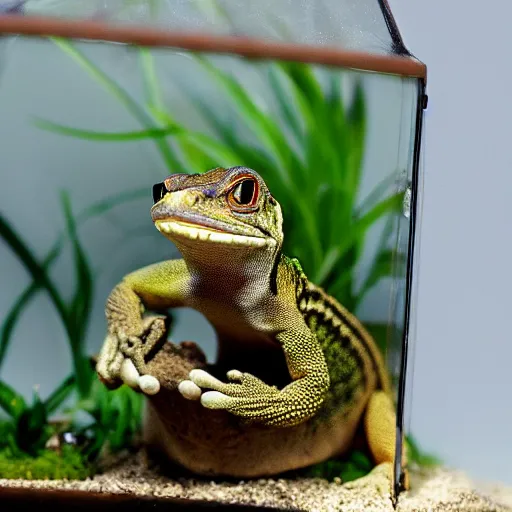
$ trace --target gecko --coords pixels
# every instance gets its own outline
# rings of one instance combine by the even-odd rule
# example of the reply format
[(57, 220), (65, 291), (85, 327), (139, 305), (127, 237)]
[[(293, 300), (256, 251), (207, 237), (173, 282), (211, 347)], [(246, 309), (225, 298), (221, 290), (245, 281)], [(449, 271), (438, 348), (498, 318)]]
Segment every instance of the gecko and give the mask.
[[(127, 275), (113, 288), (106, 302), (107, 335), (98, 358), (96, 369), (101, 381), (111, 388), (126, 384), (148, 395), (157, 394), (160, 388), (158, 380), (146, 371), (147, 360), (166, 336), (168, 326), (165, 311), (173, 308), (190, 307), (203, 314), (217, 333), (219, 367), (225, 370), (225, 379), (201, 369), (192, 369), (187, 378), (179, 383), (178, 389), (184, 399), (197, 400), (203, 408), (225, 411), (243, 421), (271, 428), (287, 428), (306, 423), (310, 430), (317, 428), (318, 422), (334, 422), (343, 439), (351, 439), (359, 428), (363, 431), (367, 446), (376, 465), (393, 464), (396, 438), (396, 417), (390, 381), (383, 357), (373, 339), (357, 318), (320, 287), (309, 281), (298, 260), (283, 254), (283, 214), (280, 206), (257, 171), (239, 165), (231, 168), (216, 168), (200, 174), (174, 173), (153, 187), (152, 221), (160, 233), (175, 244), (182, 257), (149, 265)], [(280, 365), (284, 368), (280, 379), (272, 379)], [(257, 353), (270, 354), (262, 358), (254, 357)], [(339, 449), (347, 449), (345, 440)]]

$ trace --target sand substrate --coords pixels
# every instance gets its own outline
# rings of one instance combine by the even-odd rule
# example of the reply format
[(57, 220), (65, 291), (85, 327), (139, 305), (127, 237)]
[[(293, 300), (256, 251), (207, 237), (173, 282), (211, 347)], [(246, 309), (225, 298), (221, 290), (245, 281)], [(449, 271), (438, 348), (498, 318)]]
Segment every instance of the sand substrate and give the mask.
[(344, 484), (337, 482), (330, 483), (322, 479), (263, 479), (234, 482), (218, 482), (189, 478), (171, 478), (159, 471), (158, 467), (148, 465), (145, 455), (141, 452), (114, 463), (103, 473), (85, 481), (50, 481), (0, 480), (0, 504), (2, 493), (1, 488), (23, 489), (26, 497), (28, 489), (74, 490), (118, 495), (128, 495), (149, 498), (181, 498), (228, 504), (244, 504), (283, 510), (301, 510), (325, 512), (336, 511), (364, 511), (435, 512), (439, 511), (512, 512), (512, 490), (499, 486), (477, 487), (462, 473), (443, 468), (411, 472), (411, 490), (400, 495), (395, 509), (389, 496), (387, 481), (383, 473), (376, 471), (361, 480)]

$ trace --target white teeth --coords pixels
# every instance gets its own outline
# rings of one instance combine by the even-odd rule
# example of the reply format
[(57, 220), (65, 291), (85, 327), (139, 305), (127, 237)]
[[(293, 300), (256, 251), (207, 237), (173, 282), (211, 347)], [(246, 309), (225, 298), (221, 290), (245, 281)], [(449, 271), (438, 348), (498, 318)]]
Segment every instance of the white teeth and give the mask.
[(209, 239), (210, 235), (210, 233), (204, 230), (199, 230), (199, 240), (203, 241), (207, 241)]
[[(227, 233), (215, 232), (211, 232), (210, 235), (210, 240), (216, 242), (222, 243), (226, 243), (228, 244), (233, 242), (234, 235)], [(246, 237), (240, 237), (243, 238), (248, 238)]]
[(160, 222), (155, 224), (158, 230), (162, 232), (167, 233), (170, 231), (170, 224), (168, 223)]
[(266, 240), (262, 238), (253, 238), (253, 245), (257, 247), (263, 247), (265, 244), (266, 246)]
[(276, 242), (272, 239), (227, 233), (212, 231), (206, 228), (196, 227), (174, 221), (160, 221), (156, 223), (157, 230), (167, 234), (172, 233), (179, 235), (192, 240), (208, 241), (223, 244), (252, 247), (264, 247), (265, 245), (274, 246)]

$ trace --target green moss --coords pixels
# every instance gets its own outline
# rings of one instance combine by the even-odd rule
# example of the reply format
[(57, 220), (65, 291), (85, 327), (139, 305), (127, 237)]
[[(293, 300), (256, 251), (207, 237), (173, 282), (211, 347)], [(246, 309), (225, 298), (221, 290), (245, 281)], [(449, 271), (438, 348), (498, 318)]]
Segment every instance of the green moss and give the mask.
[(36, 480), (47, 479), (51, 480), (56, 479), (83, 480), (90, 476), (94, 473), (93, 466), (89, 464), (78, 450), (70, 446), (63, 446), (60, 453), (50, 450), (43, 450), (35, 457), (22, 453), (15, 453), (9, 448), (4, 448), (0, 450), (0, 478)]
[(340, 478), (342, 482), (348, 482), (366, 475), (372, 469), (373, 465), (370, 459), (361, 451), (353, 450), (346, 459), (332, 459), (309, 467), (305, 469), (303, 475), (312, 478), (318, 477), (332, 481), (336, 478)]

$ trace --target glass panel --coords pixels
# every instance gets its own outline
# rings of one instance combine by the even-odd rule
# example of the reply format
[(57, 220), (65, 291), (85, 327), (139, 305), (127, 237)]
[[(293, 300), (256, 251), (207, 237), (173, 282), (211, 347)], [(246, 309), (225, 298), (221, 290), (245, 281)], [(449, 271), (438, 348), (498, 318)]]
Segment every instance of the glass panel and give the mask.
[[(403, 45), (395, 25), (384, 2), (377, 0), (167, 0), (83, 0), (70, 2), (66, 0), (29, 0), (18, 4), (24, 4), (23, 10), (26, 14), (62, 17), (74, 19), (93, 19), (111, 22), (145, 25), (173, 30), (198, 32), (202, 34), (233, 35), (315, 45), (326, 45), (381, 54), (391, 54), (403, 51)], [(393, 28), (393, 37), (389, 32), (387, 21)]]
[[(401, 446), (399, 454), (402, 458), (402, 451), (408, 450), (409, 465), (416, 464), (418, 458), (411, 453), (410, 444), (412, 438), (409, 427), (412, 387), (414, 355), (414, 347), (416, 332), (416, 304), (418, 261), (416, 257), (419, 250), (419, 239), (421, 216), (421, 195), (423, 188), (423, 177), (416, 160), (416, 152), (419, 151), (417, 130), (418, 122), (417, 115), (421, 108), (423, 86), (418, 82), (415, 88), (410, 88), (403, 92), (403, 96), (408, 105), (402, 112), (403, 118), (402, 125), (409, 128), (410, 136), (406, 138), (407, 150), (403, 153), (407, 160), (400, 179), (399, 189), (404, 193), (402, 211), (402, 215), (398, 217), (396, 242), (397, 253), (406, 256), (395, 260), (394, 271), (396, 276), (408, 276), (408, 278), (395, 280), (395, 299), (392, 312), (392, 322), (396, 326), (388, 342), (391, 356), (388, 361), (397, 391), (397, 434), (406, 433), (408, 447)], [(403, 465), (395, 464), (397, 486), (405, 479)]]
[[(98, 379), (86, 357), (100, 352), (106, 334), (105, 300), (124, 276), (144, 266), (183, 255), (197, 281), (182, 275), (186, 299), (172, 299), (175, 322), (169, 333), (173, 341), (194, 340), (201, 349), (186, 344), (174, 352), (167, 346), (149, 354), (145, 372), (156, 377), (162, 388), (149, 401), (145, 441), (194, 472), (247, 478), (292, 470), (346, 480), (365, 474), (373, 467), (377, 446), (354, 448), (352, 440), (372, 392), (385, 385), (387, 371), (395, 385), (404, 327), (403, 311), (408, 218), (404, 215), (404, 196), (411, 173), (418, 80), (297, 63), (248, 60), (232, 56), (210, 56), (160, 49), (148, 50), (112, 44), (38, 40), (19, 37), (7, 49), (0, 86), (0, 132), (2, 163), (10, 182), (0, 189), (2, 212), (2, 271), (6, 276), (0, 296), (0, 318), (7, 319), (22, 292), (32, 297), (20, 309), (1, 368), (1, 380), (28, 399), (36, 383), (42, 399), (48, 399), (70, 373), (75, 375), (68, 401), (80, 410), (69, 429), (88, 427), (84, 442), (94, 457), (105, 436), (117, 447), (127, 447), (139, 413), (123, 423), (127, 410), (139, 411), (141, 397), (124, 386), (110, 392)], [(226, 370), (246, 371), (279, 388), (290, 383), (290, 376), (311, 379), (304, 392), (322, 405), (292, 428), (289, 423), (302, 399), (298, 392), (283, 410), (276, 410), (274, 391), (262, 388), (268, 402), (268, 417), (247, 405), (259, 422), (282, 421), (287, 425), (247, 426), (239, 421), (244, 408), (218, 413), (189, 398), (198, 390), (189, 382), (189, 369), (200, 367), (226, 382)], [(227, 193), (238, 170), (212, 178), (208, 185), (195, 180), (195, 193), (176, 178), (156, 189), (158, 200), (187, 197), (171, 215), (183, 233), (171, 243), (154, 228), (149, 212), (153, 185), (173, 173), (202, 174), (217, 166), (228, 168), (243, 165), (259, 173), (283, 211), (284, 254), (298, 259), (307, 277), (333, 297), (335, 302), (304, 282), (297, 264), (277, 258), (280, 241), (279, 211), (263, 191), (244, 202), (244, 189)], [(50, 269), (47, 282), (39, 281), (45, 293), (24, 292), (38, 278), (37, 263)], [(161, 292), (137, 290), (138, 295), (157, 311), (169, 303), (150, 302)], [(189, 253), (180, 236), (189, 237), (200, 248)], [(321, 381), (327, 370), (331, 382), (327, 391)], [(334, 474), (324, 460), (336, 458)], [(214, 328), (220, 334), (222, 351), (217, 348)], [(391, 413), (388, 434), (394, 435), (394, 420)], [(396, 401), (396, 391), (390, 387), (391, 402)], [(274, 333), (291, 333), (284, 340)], [(164, 232), (176, 225), (162, 224)]]
[[(423, 215), (424, 164), (424, 159), (421, 155), (418, 162), (417, 181), (417, 195), (416, 214), (414, 222), (415, 231), (412, 272), (414, 277), (411, 288), (409, 304), (410, 310), (408, 325), (408, 349), (407, 366), (405, 378), (406, 385), (404, 396), (404, 419), (403, 428), (407, 435), (412, 437), (414, 433), (411, 429), (411, 417), (413, 401), (413, 382), (417, 328), (418, 294), (419, 290), (420, 280), (418, 279), (420, 268), (421, 227)], [(410, 222), (404, 222), (402, 228), (403, 233), (407, 235), (402, 237), (409, 240), (411, 235)], [(408, 179), (408, 186), (412, 190), (412, 186), (413, 176), (412, 175), (413, 167), (411, 163)], [(425, 141), (424, 135), (422, 135), (421, 146), (424, 147)], [(424, 134), (425, 126), (425, 122), (423, 118), (422, 134)], [(408, 209), (410, 214), (411, 201), (408, 201)], [(405, 314), (405, 304), (403, 304), (403, 310)], [(402, 295), (405, 300), (405, 290)], [(405, 247), (405, 240), (402, 242)]]

